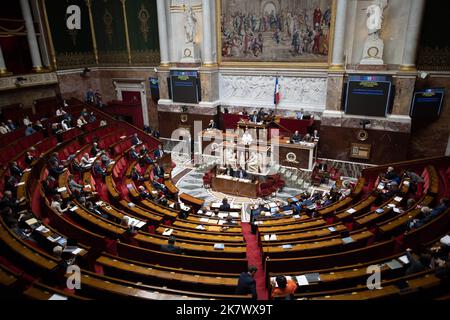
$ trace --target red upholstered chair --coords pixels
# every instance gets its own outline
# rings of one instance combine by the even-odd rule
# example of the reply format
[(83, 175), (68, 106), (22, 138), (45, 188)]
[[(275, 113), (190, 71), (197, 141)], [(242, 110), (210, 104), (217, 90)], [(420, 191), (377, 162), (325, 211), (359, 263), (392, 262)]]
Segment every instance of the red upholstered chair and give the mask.
[(263, 198), (268, 196), (272, 194), (276, 189), (269, 183), (260, 183), (258, 187), (257, 193), (258, 197), (262, 197)]

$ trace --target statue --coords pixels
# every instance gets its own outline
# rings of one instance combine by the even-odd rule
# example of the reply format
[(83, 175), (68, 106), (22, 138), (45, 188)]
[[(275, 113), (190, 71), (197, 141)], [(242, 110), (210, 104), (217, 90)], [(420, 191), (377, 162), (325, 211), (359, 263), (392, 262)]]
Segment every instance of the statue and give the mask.
[(197, 20), (190, 4), (184, 14), (185, 18), (185, 24), (184, 26), (186, 39), (186, 43), (190, 43), (194, 42), (196, 25)]
[(383, 12), (384, 10), (387, 6), (387, 0), (377, 0), (376, 4), (371, 5), (366, 9), (368, 18), (367, 19), (366, 25), (368, 29), (368, 35), (374, 37), (379, 37), (379, 34), (382, 27), (383, 18)]
[(384, 41), (380, 38), (380, 34), (384, 17), (383, 18), (383, 13), (388, 4), (388, 0), (376, 0), (375, 3), (367, 7), (366, 11), (367, 13), (367, 19), (366, 24), (368, 31), (368, 36), (365, 42), (363, 53), (363, 57), (359, 65), (384, 65), (383, 59), (382, 59), (384, 47)]

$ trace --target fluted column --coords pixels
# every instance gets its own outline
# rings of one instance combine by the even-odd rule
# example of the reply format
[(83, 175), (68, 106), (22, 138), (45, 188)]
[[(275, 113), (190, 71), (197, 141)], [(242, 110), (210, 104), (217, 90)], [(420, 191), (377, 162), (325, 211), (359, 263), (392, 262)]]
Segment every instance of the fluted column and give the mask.
[(411, 0), (411, 5), (406, 32), (406, 36), (404, 49), (402, 63), (399, 69), (405, 71), (410, 71), (415, 70), (416, 59), (417, 55), (417, 50), (421, 29), (421, 23), (422, 23), (425, 6), (425, 0)]
[(330, 69), (335, 70), (340, 70), (344, 69), (344, 56), (345, 34), (346, 15), (347, 9), (347, 0), (337, 0), (335, 19), (334, 36), (332, 58), (331, 65)]
[(160, 55), (160, 66), (169, 66), (169, 48), (168, 41), (167, 24), (165, 0), (157, 0), (157, 4), (158, 26), (159, 33)]
[(211, 15), (211, 11), (210, 0), (202, 0), (203, 25), (203, 50), (202, 54), (203, 60), (203, 65), (206, 66), (210, 65), (214, 65), (212, 53), (212, 33), (211, 21), (212, 23)]
[(24, 18), (27, 32), (27, 37), (34, 71), (42, 71), (43, 69), (39, 48), (37, 40), (32, 16), (30, 6), (28, 0), (20, 0), (20, 2), (23, 18)]

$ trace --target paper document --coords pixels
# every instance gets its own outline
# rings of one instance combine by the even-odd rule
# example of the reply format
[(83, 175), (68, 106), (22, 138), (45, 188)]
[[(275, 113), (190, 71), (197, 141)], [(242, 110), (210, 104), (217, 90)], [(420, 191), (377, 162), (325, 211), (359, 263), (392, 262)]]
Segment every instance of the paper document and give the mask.
[(408, 255), (404, 255), (398, 258), (398, 261), (399, 259), (402, 263), (407, 264), (409, 263), (409, 260), (407, 256)]
[(356, 210), (352, 208), (349, 209), (345, 212), (352, 214), (356, 212)]
[(170, 236), (172, 234), (173, 230), (173, 229), (166, 228), (164, 232), (161, 234), (165, 236)]
[(299, 286), (305, 286), (309, 285), (309, 283), (305, 275), (299, 275), (301, 276), (296, 276), (297, 282)]
[(396, 197), (395, 196), (394, 201), (399, 202), (400, 202), (404, 199), (401, 197)]
[(67, 190), (67, 188), (65, 187), (60, 187), (62, 188), (58, 188), (57, 191), (57, 192), (61, 193), (62, 192), (66, 192)]
[(217, 243), (215, 244), (214, 245), (214, 249), (223, 250), (225, 246), (224, 245), (223, 243)]

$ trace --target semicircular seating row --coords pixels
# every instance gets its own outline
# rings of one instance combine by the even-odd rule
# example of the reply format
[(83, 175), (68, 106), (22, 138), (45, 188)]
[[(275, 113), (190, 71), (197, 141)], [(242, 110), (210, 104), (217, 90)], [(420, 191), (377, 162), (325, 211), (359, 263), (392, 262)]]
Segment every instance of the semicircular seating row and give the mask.
[[(135, 299), (251, 299), (250, 295), (243, 296), (234, 294), (239, 274), (247, 268), (246, 245), (240, 224), (227, 228), (221, 228), (213, 216), (208, 222), (196, 212), (203, 202), (188, 195), (180, 195), (169, 178), (156, 183), (153, 173), (153, 164), (134, 160), (128, 157), (133, 133), (137, 133), (149, 152), (150, 158), (159, 141), (126, 123), (117, 120), (73, 98), (69, 102), (70, 107), (88, 108), (96, 113), (98, 118), (108, 119), (107, 127), (93, 126), (64, 139), (58, 146), (52, 136), (34, 144), (42, 156), (29, 167), (22, 177), (16, 191), (21, 208), (31, 212), (39, 227), (33, 231), (35, 242), (22, 239), (2, 220), (0, 226), (2, 257), (0, 261), (0, 285), (8, 292), (34, 299), (48, 299), (54, 294), (64, 295), (70, 299), (103, 299), (124, 297)], [(402, 294), (396, 285), (406, 281), (411, 289), (433, 297), (442, 292), (443, 281), (428, 271), (405, 277), (399, 270), (388, 269), (385, 262), (402, 257), (405, 248), (417, 249), (447, 234), (450, 229), (450, 211), (446, 212), (416, 230), (405, 232), (406, 223), (421, 214), (418, 206), (433, 205), (448, 192), (448, 157), (430, 160), (395, 164), (396, 170), (412, 169), (424, 177), (425, 182), (414, 195), (416, 204), (412, 209), (399, 213), (392, 209), (402, 206), (408, 196), (404, 179), (398, 194), (381, 202), (376, 179), (386, 166), (367, 169), (350, 195), (327, 207), (319, 209), (311, 216), (304, 214), (299, 218), (287, 217), (259, 220), (258, 235), (266, 277), (266, 286), (270, 287), (270, 278), (281, 275), (294, 277), (319, 273), (320, 280), (299, 287), (294, 297), (305, 299), (358, 299), (398, 297)], [(51, 205), (52, 198), (44, 191), (43, 182), (49, 174), (48, 160), (56, 151), (61, 159), (79, 160), (82, 154), (90, 150), (94, 140), (114, 161), (107, 169), (105, 180), (90, 170), (78, 172), (73, 165), (57, 176), (57, 187), (62, 198), (74, 204), (61, 215)], [(78, 247), (77, 263), (81, 268), (81, 289), (69, 290), (64, 288), (64, 283), (54, 280), (61, 278), (61, 259), (52, 255), (53, 248), (60, 239), (75, 239)], [(373, 293), (365, 289), (367, 265), (382, 264), (383, 289)], [(84, 187), (86, 197), (96, 205), (96, 209), (88, 208), (71, 190), (67, 180), (70, 174)], [(158, 189), (166, 187), (168, 204), (163, 205), (153, 198), (143, 199), (138, 194), (141, 186), (151, 195), (160, 196)], [(160, 249), (173, 234), (183, 253), (170, 253)], [(193, 210), (187, 217), (182, 215), (176, 204), (182, 198)], [(128, 226), (123, 225), (124, 215), (135, 221), (136, 231), (131, 233)], [(137, 180), (130, 178), (133, 167), (145, 178)], [(23, 169), (25, 164), (17, 160), (24, 156), (24, 151), (6, 161), (17, 161)], [(215, 243), (224, 243), (224, 249), (216, 250)], [(1, 172), (2, 178), (7, 173), (6, 169)]]

